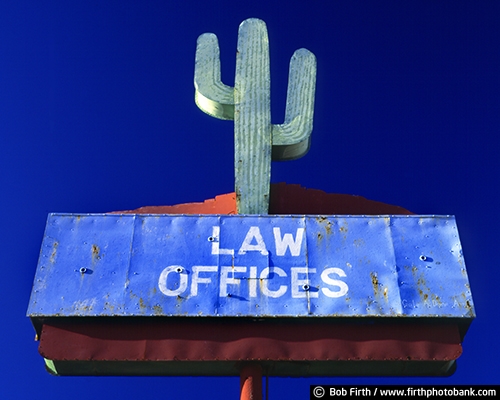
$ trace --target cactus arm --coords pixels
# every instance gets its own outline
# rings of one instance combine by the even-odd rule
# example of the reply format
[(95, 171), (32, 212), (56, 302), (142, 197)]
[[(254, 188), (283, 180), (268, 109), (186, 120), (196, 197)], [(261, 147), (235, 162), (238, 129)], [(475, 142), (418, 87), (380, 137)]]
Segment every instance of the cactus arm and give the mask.
[(271, 133), (270, 94), (270, 70), (268, 37), (265, 23), (258, 19), (247, 19), (239, 27), (234, 96), (235, 104), (235, 186), (238, 214), (268, 214), (272, 146)]
[(221, 80), (220, 54), (218, 42), (216, 35), (209, 33), (200, 35), (197, 42), (196, 54), (194, 86), (195, 84), (195, 101), (199, 108), (206, 113), (214, 117), (227, 120), (234, 120), (234, 92), (233, 88), (223, 84)]
[(276, 161), (293, 160), (301, 157), (305, 155), (309, 149), (310, 145), (310, 137), (313, 127), (314, 101), (316, 78), (316, 59), (313, 53), (305, 49), (299, 49), (294, 54), (290, 62), (288, 87), (287, 94), (286, 112), (284, 124), (276, 125), (272, 125), (272, 159)]

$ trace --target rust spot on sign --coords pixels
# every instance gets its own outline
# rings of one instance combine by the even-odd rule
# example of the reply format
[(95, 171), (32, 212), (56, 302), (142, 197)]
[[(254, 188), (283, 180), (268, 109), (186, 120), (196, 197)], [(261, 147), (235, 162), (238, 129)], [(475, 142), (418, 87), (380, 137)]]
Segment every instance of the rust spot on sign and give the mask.
[(95, 244), (93, 244), (92, 247), (92, 262), (94, 263), (99, 260), (100, 260), (100, 251), (99, 247)]
[(348, 230), (347, 226), (340, 226), (339, 231), (343, 234), (343, 238), (346, 239), (347, 239), (347, 234)]
[(140, 298), (139, 299), (139, 306), (141, 310), (141, 312), (144, 312), (146, 310), (147, 306), (147, 305), (143, 299), (142, 297)]
[[(332, 233), (332, 225), (331, 221), (326, 218), (328, 217), (323, 216), (319, 216), (315, 219), (324, 227), (326, 236), (330, 236)], [(318, 233), (318, 239), (320, 239), (324, 236), (320, 233)]]
[(326, 233), (329, 235), (331, 235), (332, 231), (331, 229), (332, 225), (330, 221), (327, 221), (327, 223), (325, 227)]
[(376, 294), (376, 297), (379, 293), (379, 283), (378, 278), (376, 273), (371, 272), (370, 275), (373, 288), (375, 296)]
[[(427, 285), (427, 283), (425, 279), (425, 274), (421, 273), (416, 282), (417, 286), (417, 288), (420, 298), (426, 303), (427, 303), (429, 299), (429, 295), (432, 295), (430, 290)], [(412, 269), (412, 272), (415, 278), (417, 278), (416, 275), (418, 268), (414, 266)]]
[(55, 241), (53, 245), (53, 246), (52, 252), (50, 258), (50, 262), (53, 263), (55, 262), (55, 259), (57, 254), (57, 250), (59, 243), (60, 242)]
[(153, 305), (153, 310), (156, 315), (162, 315), (163, 313), (163, 309), (161, 305), (157, 304), (154, 307)]

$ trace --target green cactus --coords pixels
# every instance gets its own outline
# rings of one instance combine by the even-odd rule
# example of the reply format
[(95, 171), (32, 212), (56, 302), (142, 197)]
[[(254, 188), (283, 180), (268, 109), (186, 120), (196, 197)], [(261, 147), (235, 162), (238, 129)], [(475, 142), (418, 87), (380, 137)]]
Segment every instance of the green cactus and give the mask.
[(214, 34), (208, 33), (201, 35), (197, 42), (195, 73), (195, 102), (201, 110), (216, 118), (234, 120), (235, 128), (235, 187), (237, 202), (237, 210), (239, 214), (268, 214), (269, 199), (271, 160), (291, 160), (299, 158), (306, 154), (310, 145), (310, 136), (313, 126), (314, 98), (316, 75), (316, 60), (314, 55), (306, 49), (299, 49), (294, 53), (290, 62), (285, 120), (283, 124), (271, 125), (269, 48), (266, 24), (258, 19), (247, 19), (240, 24), (238, 38), (235, 83), (234, 88), (223, 84), (220, 75), (220, 59), (218, 41)]

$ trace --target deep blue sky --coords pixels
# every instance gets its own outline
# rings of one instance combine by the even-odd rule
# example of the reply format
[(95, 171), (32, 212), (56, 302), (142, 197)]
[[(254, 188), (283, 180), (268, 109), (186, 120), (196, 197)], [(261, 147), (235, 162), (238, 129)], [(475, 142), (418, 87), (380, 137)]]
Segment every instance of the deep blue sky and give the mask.
[(195, 45), (198, 35), (207, 31), (218, 35), (221, 47), (223, 82), (233, 84), (238, 23), (249, 17), (259, 17), (267, 23), (270, 37), (273, 123), (283, 121), (289, 59), (296, 48), (306, 47), (317, 56), (318, 68), (315, 116), (311, 150), (302, 160), (272, 166), (272, 179), (337, 193), (355, 194), (401, 206), (419, 214), (454, 214), (457, 220), (478, 318), (474, 321), (466, 337), (456, 373), (451, 378), (333, 379), (270, 379), (270, 398), (308, 398), (310, 383), (413, 383), (452, 384), (499, 383), (498, 300), (499, 189), (500, 73), (500, 3), (495, 1), (218, 1), (3, 1), (0, 5), (0, 206), (3, 212), (1, 240), (2, 268), (2, 308), (0, 397), (7, 399), (49, 398), (53, 399), (158, 398), (238, 398), (238, 378), (56, 378), (45, 372), (29, 319), (25, 316), (48, 212), (100, 212), (199, 201), (233, 191), (233, 123), (208, 117), (195, 106), (193, 82)]

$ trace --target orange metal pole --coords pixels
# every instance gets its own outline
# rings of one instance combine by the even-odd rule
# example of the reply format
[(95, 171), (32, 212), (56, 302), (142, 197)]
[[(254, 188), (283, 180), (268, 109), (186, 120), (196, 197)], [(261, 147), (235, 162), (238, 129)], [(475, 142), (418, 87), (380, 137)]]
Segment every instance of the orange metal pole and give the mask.
[(240, 372), (240, 400), (262, 400), (262, 367), (257, 363), (246, 363), (241, 366)]

